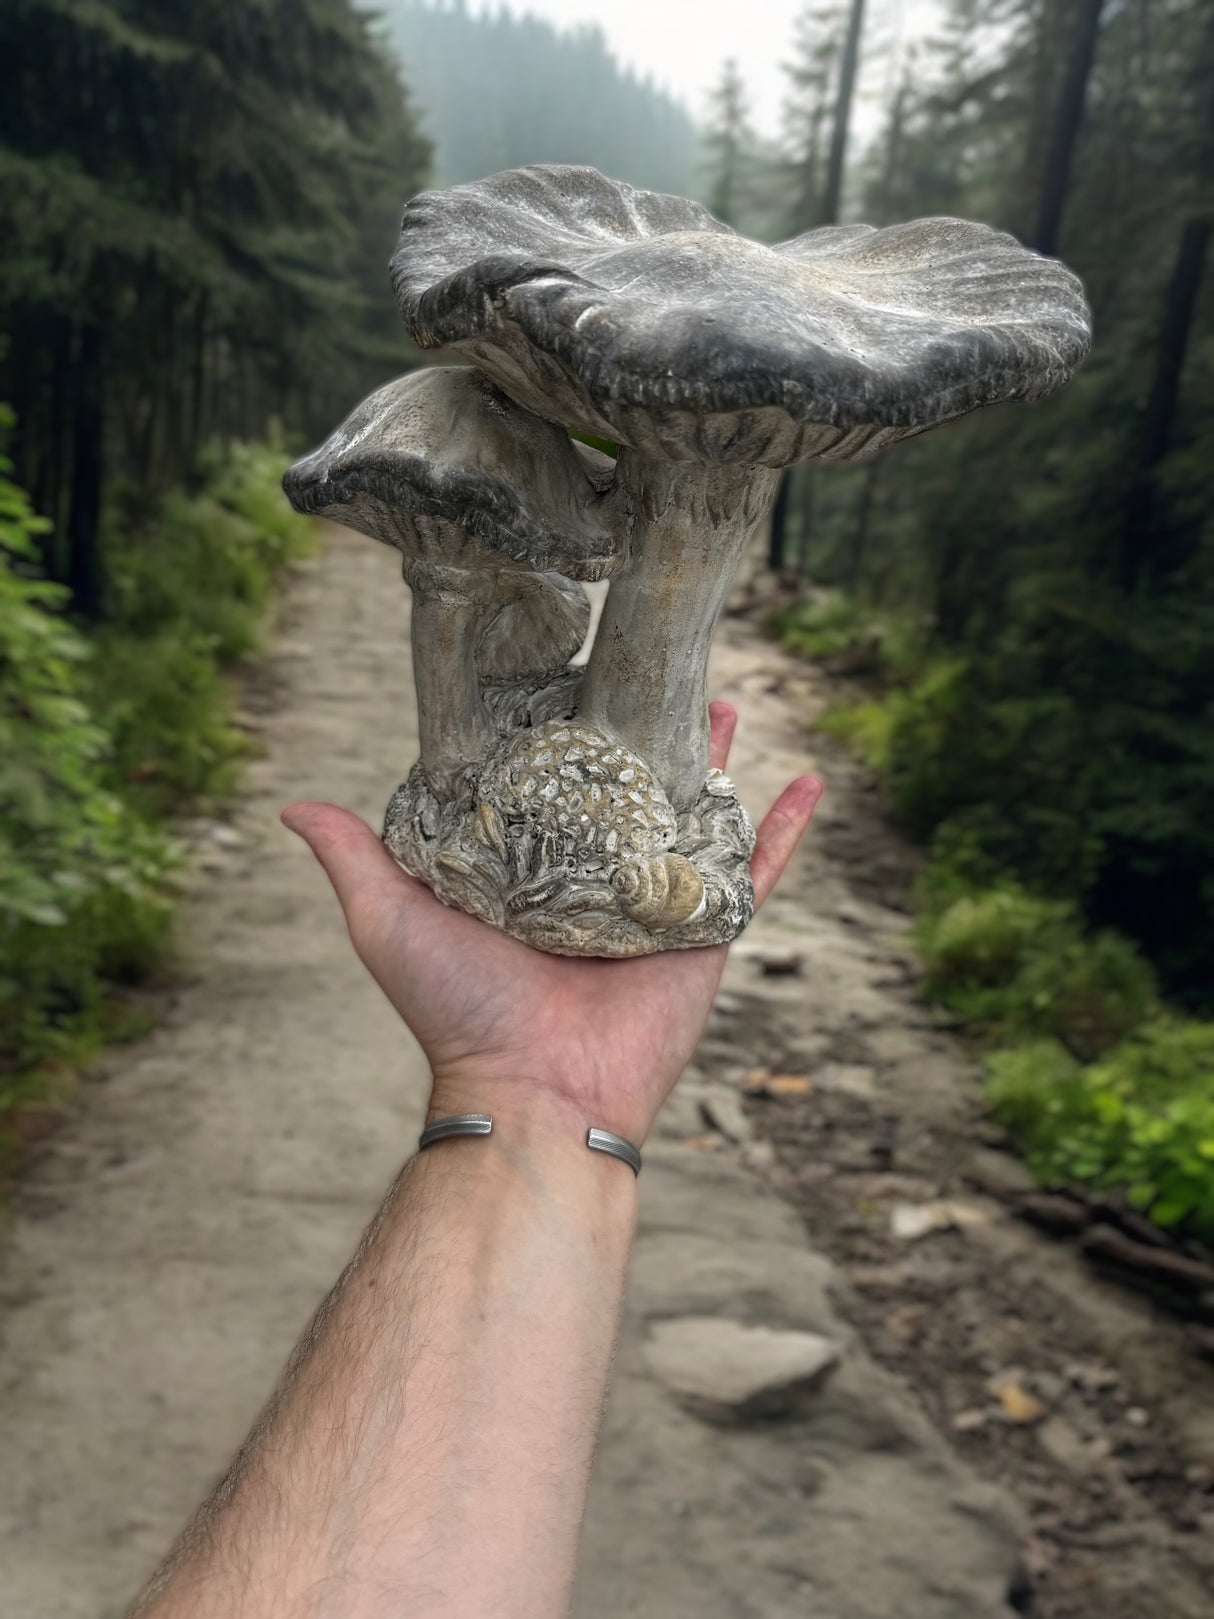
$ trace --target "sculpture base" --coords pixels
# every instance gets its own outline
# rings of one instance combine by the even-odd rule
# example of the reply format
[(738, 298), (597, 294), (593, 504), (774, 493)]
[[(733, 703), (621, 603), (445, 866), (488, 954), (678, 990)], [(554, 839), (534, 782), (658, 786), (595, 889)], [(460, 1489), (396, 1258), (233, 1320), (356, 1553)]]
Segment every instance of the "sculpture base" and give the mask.
[(745, 927), (754, 909), (749, 863), (754, 846), (754, 831), (729, 779), (713, 769), (694, 807), (677, 815), (642, 759), (609, 736), (577, 719), (555, 718), (506, 738), (483, 763), (469, 768), (454, 799), (440, 803), (418, 764), (389, 803), (383, 837), (402, 868), (427, 883), (443, 902), (488, 922), (531, 946), (554, 954), (621, 958), (729, 942)]

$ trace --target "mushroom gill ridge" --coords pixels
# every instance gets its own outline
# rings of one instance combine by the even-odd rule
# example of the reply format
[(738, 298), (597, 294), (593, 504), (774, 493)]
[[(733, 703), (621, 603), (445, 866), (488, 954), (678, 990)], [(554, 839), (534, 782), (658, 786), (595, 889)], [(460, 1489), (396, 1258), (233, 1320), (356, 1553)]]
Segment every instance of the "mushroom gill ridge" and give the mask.
[[(284, 481), (289, 500), (296, 510), (356, 526), (355, 514), (367, 508), (360, 495), (387, 513), (407, 513), (443, 519), (515, 561), (541, 571), (554, 569), (571, 579), (594, 581), (604, 578), (613, 562), (610, 537), (603, 531), (579, 532), (572, 523), (557, 529), (529, 510), (503, 480), (473, 469), (456, 473), (435, 466), (420, 457), (400, 455), (390, 462), (367, 460), (310, 480), (299, 476), (298, 464)], [(398, 543), (386, 523), (379, 523), (372, 537)]]

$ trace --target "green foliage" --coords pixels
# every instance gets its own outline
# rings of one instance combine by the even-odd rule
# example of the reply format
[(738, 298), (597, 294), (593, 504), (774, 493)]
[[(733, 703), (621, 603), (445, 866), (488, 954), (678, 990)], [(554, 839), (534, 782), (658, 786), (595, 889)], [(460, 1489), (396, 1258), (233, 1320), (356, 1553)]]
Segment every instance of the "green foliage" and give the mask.
[(894, 680), (922, 665), (923, 630), (905, 615), (875, 609), (840, 591), (819, 592), (774, 611), (766, 627), (793, 653), (824, 663), (832, 672)]
[(940, 749), (942, 735), (954, 711), (957, 691), (965, 676), (966, 666), (962, 660), (939, 660), (927, 665), (911, 685), (854, 703), (840, 703), (823, 715), (820, 728), (849, 742), (872, 768), (890, 776), (896, 796), (904, 778), (904, 761), (917, 759)]
[[(795, 484), (791, 524), (814, 581), (919, 625), (919, 665), (891, 670), (846, 623), (811, 627), (800, 649), (895, 688), (827, 719), (883, 771), (902, 822), (924, 841), (968, 846), (985, 872), (1076, 903), (1091, 927), (1124, 933), (1149, 957), (1169, 995), (1196, 1012), (1214, 1004), (1214, 816), (1214, 506), (1209, 447), (1214, 426), (1214, 309), (1210, 253), (1185, 332), (1174, 269), (1192, 223), (1214, 215), (1214, 134), (1206, 91), (1214, 61), (1214, 10), (1202, 0), (1172, 0), (1150, 8), (1105, 5), (1066, 197), (1059, 250), (1084, 280), (1094, 312), (1094, 353), (1073, 384), (1044, 405), (984, 411), (892, 449), (868, 467), (821, 467)], [(1027, 234), (1040, 210), (1052, 131), (1080, 11), (1076, 0), (946, 0), (938, 36), (905, 68), (882, 137), (869, 156), (863, 217), (878, 222), (949, 212)]]
[(1157, 1011), (1154, 974), (1130, 943), (1110, 931), (1085, 936), (1073, 905), (1041, 899), (1011, 885), (958, 896), (939, 909), (923, 913), (916, 934), (925, 965), (924, 992), (991, 1036), (1003, 1040), (1050, 1034), (1077, 1056), (1088, 1060), (1111, 1048)]
[(1085, 1067), (1054, 1041), (1037, 1042), (996, 1054), (990, 1062), (989, 1097), (997, 1117), (1016, 1134), (1036, 1175), (1046, 1184), (1085, 1183), (1096, 1188), (1125, 1190), (1131, 1203), (1163, 1226), (1181, 1225), (1207, 1237), (1214, 1236), (1214, 1024), (1161, 1019), (1148, 1024), (1101, 1059)]
[(124, 803), (109, 781), (110, 739), (89, 708), (94, 675), (89, 645), (62, 617), (64, 592), (29, 573), (44, 524), (32, 515), (24, 494), (3, 476), (9, 465), (0, 459), (0, 1074), (45, 1057), (69, 1044), (98, 1012), (106, 980), (128, 979), (146, 969), (162, 945), (169, 912), (161, 886), (172, 854), (164, 837)]
[(172, 905), (166, 880), (176, 856), (162, 825), (166, 814), (232, 789), (245, 744), (231, 717), (232, 693), (224, 668), (256, 647), (259, 622), (276, 569), (311, 546), (313, 527), (291, 511), (279, 489), (284, 456), (274, 447), (238, 448), (213, 461), (198, 493), (171, 495), (154, 518), (107, 539), (113, 566), (112, 602), (104, 626), (87, 638), (62, 615), (67, 592), (36, 577), (37, 542), (46, 525), (32, 515), (24, 494), (0, 475), (0, 1114), (17, 1099), (37, 1095), (42, 1082), (28, 1073), (55, 1056), (72, 1056), (115, 1028), (113, 990), (143, 978), (166, 953)]
[(314, 526), (291, 510), (279, 487), (285, 457), (275, 446), (237, 447), (211, 460), (199, 493), (173, 492), (152, 519), (109, 539), (112, 600), (107, 620), (96, 633), (95, 700), (113, 738), (113, 769), (124, 791), (157, 814), (168, 813), (199, 796), (230, 792), (245, 742), (231, 721), (232, 695), (224, 669), (256, 648), (262, 615), (275, 573), (285, 562), (308, 553), (314, 541)]
[(264, 437), (276, 421), (301, 434), (321, 435), (358, 397), (415, 358), (396, 317), (385, 273), (404, 199), (423, 184), (429, 154), (375, 22), (346, 0), (190, 0), (8, 0), (0, 9), (0, 57), (8, 66), (0, 113), (0, 392), (19, 412), (13, 452), (20, 480), (55, 526), (43, 545), (48, 572), (73, 586), (77, 608), (93, 615), (98, 519), (121, 486), (136, 490), (146, 508), (194, 472), (205, 443)]

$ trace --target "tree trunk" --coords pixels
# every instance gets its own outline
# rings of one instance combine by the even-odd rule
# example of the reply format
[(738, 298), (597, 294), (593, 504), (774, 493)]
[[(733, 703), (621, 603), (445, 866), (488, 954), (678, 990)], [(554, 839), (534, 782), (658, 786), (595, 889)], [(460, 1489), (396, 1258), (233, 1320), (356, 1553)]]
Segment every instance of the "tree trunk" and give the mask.
[(1104, 0), (1080, 0), (1078, 21), (1067, 56), (1044, 159), (1035, 226), (1030, 245), (1042, 254), (1055, 255), (1067, 195), (1073, 155), (1083, 118), (1088, 84), (1095, 57), (1099, 27)]
[(834, 111), (825, 185), (822, 199), (820, 221), (823, 225), (837, 223), (840, 209), (850, 116), (858, 69), (865, 0), (851, 0), (847, 29), (840, 64), (839, 83)]
[(67, 527), (68, 551), (67, 580), (75, 611), (90, 620), (100, 616), (102, 581), (99, 536), (103, 462), (103, 431), (101, 346), (99, 329), (90, 323), (79, 330), (74, 369), (74, 408), (71, 491)]
[(857, 596), (863, 575), (868, 545), (875, 492), (881, 463), (874, 460), (865, 470), (857, 508), (856, 519), (848, 568), (847, 586), (851, 594)]
[(809, 578), (811, 574), (810, 562), (813, 532), (815, 467), (810, 463), (804, 466), (798, 481), (798, 525), (797, 570), (803, 578)]
[(879, 223), (886, 223), (893, 217), (896, 186), (901, 166), (906, 107), (910, 91), (909, 77), (903, 76), (892, 102), (885, 136), (882, 172), (877, 199), (877, 209), (880, 216)]
[(773, 573), (780, 574), (787, 570), (787, 533), (791, 488), (791, 470), (785, 469), (781, 475), (780, 483), (771, 513), (768, 554), (768, 566)]
[(1140, 455), (1136, 479), (1126, 504), (1126, 520), (1122, 551), (1122, 584), (1130, 590), (1143, 572), (1152, 548), (1152, 519), (1156, 488), (1156, 471), (1170, 448), (1179, 398), (1180, 384), (1211, 232), (1210, 218), (1191, 218), (1185, 225), (1166, 293), (1153, 382), (1143, 416)]

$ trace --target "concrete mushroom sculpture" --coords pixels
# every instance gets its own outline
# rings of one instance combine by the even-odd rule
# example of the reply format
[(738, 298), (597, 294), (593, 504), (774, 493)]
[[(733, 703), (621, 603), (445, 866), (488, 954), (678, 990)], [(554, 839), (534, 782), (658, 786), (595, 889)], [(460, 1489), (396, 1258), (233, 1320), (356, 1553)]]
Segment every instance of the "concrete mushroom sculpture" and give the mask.
[[(828, 227), (771, 248), (743, 239), (692, 201), (634, 190), (583, 167), (532, 167), (417, 197), (406, 207), (392, 281), (413, 340), (476, 369), (425, 373), (381, 390), (287, 480), (292, 500), (401, 545), (415, 593), (415, 649), (424, 757), (389, 806), (385, 836), (396, 857), (449, 901), (550, 952), (621, 956), (728, 941), (750, 919), (752, 830), (730, 782), (707, 766), (706, 664), (718, 615), (749, 536), (773, 500), (780, 469), (800, 459), (852, 460), (989, 403), (1042, 399), (1066, 381), (1087, 351), (1090, 324), (1080, 282), (1061, 265), (984, 226), (940, 218), (890, 228)], [(567, 590), (547, 569), (569, 578), (612, 578), (584, 679), (546, 666), (574, 640)], [(570, 442), (574, 431), (615, 441), (616, 463)]]

